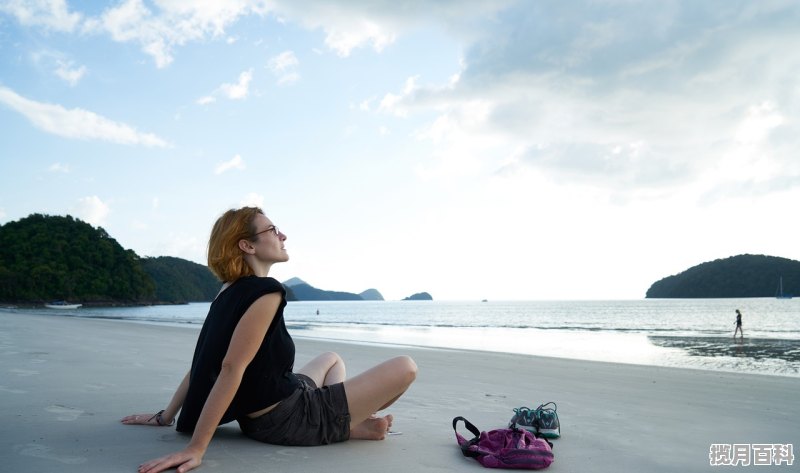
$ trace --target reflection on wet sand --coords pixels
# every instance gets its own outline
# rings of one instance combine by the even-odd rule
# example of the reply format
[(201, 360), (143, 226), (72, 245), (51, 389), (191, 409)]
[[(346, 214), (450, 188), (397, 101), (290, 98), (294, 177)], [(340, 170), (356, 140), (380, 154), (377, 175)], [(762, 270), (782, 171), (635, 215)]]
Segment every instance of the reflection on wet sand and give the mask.
[(742, 340), (729, 337), (683, 337), (649, 336), (650, 341), (657, 346), (682, 349), (692, 356), (719, 357), (723, 356), (736, 357), (746, 357), (758, 360), (765, 359), (776, 359), (794, 363), (800, 362), (800, 340), (770, 339), (748, 338)]

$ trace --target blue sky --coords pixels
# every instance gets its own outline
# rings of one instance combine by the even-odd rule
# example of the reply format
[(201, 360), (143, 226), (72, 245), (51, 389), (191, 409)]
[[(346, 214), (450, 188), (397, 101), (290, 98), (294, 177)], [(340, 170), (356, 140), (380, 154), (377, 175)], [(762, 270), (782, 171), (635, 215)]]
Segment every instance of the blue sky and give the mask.
[(800, 4), (793, 1), (410, 1), (215, 1), (141, 0), (89, 2), (3, 0), (0, 7), (0, 224), (36, 213), (69, 214), (106, 229), (120, 244), (142, 256), (172, 255), (204, 263), (207, 236), (215, 218), (228, 208), (255, 203), (287, 234), (291, 261), (272, 270), (280, 281), (296, 276), (320, 288), (356, 292), (375, 287), (391, 300), (426, 290), (437, 299), (640, 299), (653, 281), (706, 261), (749, 252), (800, 259), (795, 211), (800, 198), (800, 54)]

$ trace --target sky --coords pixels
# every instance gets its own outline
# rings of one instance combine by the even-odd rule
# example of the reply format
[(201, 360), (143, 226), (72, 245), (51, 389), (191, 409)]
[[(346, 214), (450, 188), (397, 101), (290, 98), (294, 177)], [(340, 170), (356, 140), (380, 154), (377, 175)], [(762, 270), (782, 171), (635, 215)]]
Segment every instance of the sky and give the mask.
[(227, 209), (257, 204), (286, 235), (290, 262), (273, 267), (271, 275), (282, 281), (296, 276), (321, 289), (353, 292), (376, 288), (390, 301), (426, 290), (437, 300), (540, 300), (641, 299), (651, 283), (704, 262), (750, 252), (800, 260), (797, 218), (800, 179), (800, 2), (771, 0), (639, 1), (632, 0), (550, 1), (230, 0), (126, 0), (120, 1), (0, 0), (0, 225), (37, 213), (73, 216), (104, 229), (124, 247), (142, 256), (176, 256), (204, 264), (208, 234), (216, 218)]

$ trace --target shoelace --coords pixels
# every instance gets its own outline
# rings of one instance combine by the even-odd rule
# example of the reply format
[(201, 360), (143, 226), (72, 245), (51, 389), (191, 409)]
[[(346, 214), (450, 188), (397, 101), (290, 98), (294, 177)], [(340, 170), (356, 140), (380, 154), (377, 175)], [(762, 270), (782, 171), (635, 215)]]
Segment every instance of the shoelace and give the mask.
[(528, 425), (533, 425), (535, 418), (535, 412), (527, 407), (522, 407), (518, 408), (513, 408), (514, 413), (518, 416), (522, 416), (522, 418), (526, 421)]
[[(536, 408), (534, 412), (536, 418), (541, 418), (543, 412), (547, 412), (552, 413), (555, 417), (557, 409), (557, 406), (555, 402), (548, 402), (543, 404)], [(544, 406), (552, 405), (552, 408)]]
[[(536, 408), (535, 411), (549, 411), (556, 412), (557, 408), (557, 407), (556, 403), (551, 401), (543, 404)], [(553, 408), (545, 407), (546, 406), (551, 405), (552, 403)]]

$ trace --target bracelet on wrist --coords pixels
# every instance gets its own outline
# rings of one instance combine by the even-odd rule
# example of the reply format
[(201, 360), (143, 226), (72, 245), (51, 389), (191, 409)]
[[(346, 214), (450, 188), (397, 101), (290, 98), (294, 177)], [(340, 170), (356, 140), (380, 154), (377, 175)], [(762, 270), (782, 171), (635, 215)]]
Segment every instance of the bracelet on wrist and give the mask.
[(173, 418), (171, 422), (167, 423), (165, 422), (163, 418), (163, 414), (166, 410), (161, 410), (158, 412), (148, 420), (148, 422), (153, 421), (151, 420), (155, 419), (158, 425), (161, 426), (170, 426), (174, 424), (175, 423), (175, 419)]

